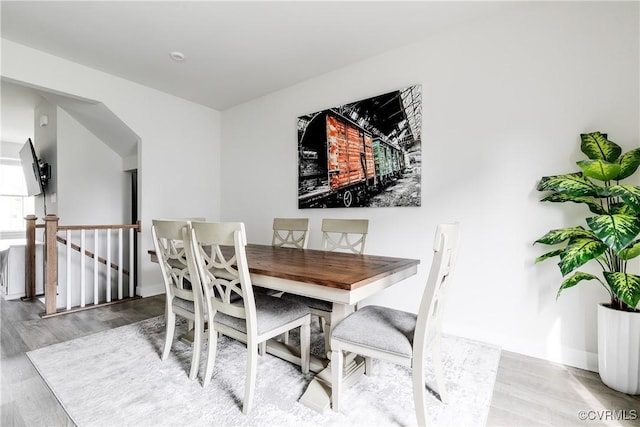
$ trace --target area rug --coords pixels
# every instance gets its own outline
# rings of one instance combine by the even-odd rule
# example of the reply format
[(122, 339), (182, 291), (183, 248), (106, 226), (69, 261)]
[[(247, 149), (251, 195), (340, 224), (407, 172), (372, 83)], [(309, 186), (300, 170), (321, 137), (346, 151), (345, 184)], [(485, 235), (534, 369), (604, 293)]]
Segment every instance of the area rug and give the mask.
[[(298, 400), (312, 379), (312, 374), (303, 375), (298, 367), (268, 354), (259, 358), (254, 405), (249, 415), (243, 415), (241, 409), (244, 390), (246, 347), (241, 343), (225, 337), (219, 339), (217, 360), (212, 380), (208, 387), (202, 388), (203, 362), (198, 380), (190, 382), (188, 375), (192, 348), (180, 341), (175, 341), (168, 359), (161, 362), (160, 355), (164, 339), (164, 325), (162, 316), (32, 351), (26, 354), (74, 422), (80, 426), (328, 426), (371, 426), (416, 425), (410, 370), (387, 362), (374, 362), (373, 374), (364, 376), (344, 392), (341, 413), (330, 410), (319, 413), (300, 404)], [(427, 395), (429, 425), (483, 426), (486, 422), (500, 356), (500, 349), (492, 345), (445, 334), (442, 344), (444, 370), (450, 401), (445, 406), (434, 395)], [(321, 354), (323, 345), (320, 331), (314, 330), (313, 352)], [(436, 387), (434, 374), (429, 370), (426, 381)], [(185, 324), (177, 326), (177, 334), (185, 332)]]

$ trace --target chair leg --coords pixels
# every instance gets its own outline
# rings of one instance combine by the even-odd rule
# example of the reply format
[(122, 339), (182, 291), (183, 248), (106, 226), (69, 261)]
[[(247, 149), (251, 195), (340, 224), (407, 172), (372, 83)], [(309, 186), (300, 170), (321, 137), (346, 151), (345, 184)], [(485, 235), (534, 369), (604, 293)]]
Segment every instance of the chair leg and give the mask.
[(325, 353), (329, 354), (328, 353), (330, 348), (331, 330), (331, 326), (329, 318), (321, 317), (319, 318), (324, 320), (325, 321), (320, 323), (324, 323), (324, 333), (325, 349)]
[(208, 332), (208, 346), (207, 357), (205, 363), (205, 372), (203, 382), (203, 387), (205, 387), (209, 384), (212, 375), (215, 362), (217, 347), (217, 342), (218, 334), (216, 330), (210, 325)]
[(267, 343), (265, 340), (258, 345), (258, 352), (260, 356), (262, 356), (266, 353), (266, 349)]
[(441, 402), (447, 405), (448, 401), (448, 395), (444, 378), (442, 366), (440, 346), (440, 340), (436, 339), (432, 345), (432, 360), (436, 382)]
[(341, 350), (333, 348), (331, 354), (331, 373), (332, 377), (331, 392), (331, 406), (334, 411), (339, 412), (340, 410), (340, 400), (342, 385), (342, 381), (344, 365), (344, 358)]
[(189, 379), (192, 380), (196, 379), (199, 370), (200, 358), (202, 350), (203, 333), (204, 329), (204, 325), (201, 319), (196, 319), (194, 323), (194, 341), (192, 347), (192, 355), (191, 366), (189, 375)]
[(302, 373), (307, 374), (309, 373), (310, 361), (310, 326), (309, 322), (308, 322), (300, 327), (300, 341), (301, 363), (301, 367)]
[(252, 342), (251, 338), (247, 338), (247, 365), (246, 370), (245, 393), (242, 410), (243, 414), (248, 414), (251, 410), (255, 388), (257, 372), (257, 368), (258, 346)]
[(417, 360), (415, 353), (412, 370), (412, 376), (414, 399), (417, 420), (419, 426), (426, 426), (426, 391), (424, 377), (425, 374), (424, 359), (421, 357)]
[(372, 357), (370, 357), (366, 356), (365, 358), (364, 356), (365, 364), (365, 374), (368, 375), (372, 373), (373, 372), (372, 365), (373, 365), (372, 360), (373, 360)]
[(166, 335), (165, 342), (162, 355), (161, 360), (166, 360), (169, 354), (173, 340), (175, 329), (176, 318), (175, 314), (171, 310), (167, 310), (165, 317)]
[(282, 334), (283, 343), (285, 344), (289, 344), (289, 331), (287, 331)]

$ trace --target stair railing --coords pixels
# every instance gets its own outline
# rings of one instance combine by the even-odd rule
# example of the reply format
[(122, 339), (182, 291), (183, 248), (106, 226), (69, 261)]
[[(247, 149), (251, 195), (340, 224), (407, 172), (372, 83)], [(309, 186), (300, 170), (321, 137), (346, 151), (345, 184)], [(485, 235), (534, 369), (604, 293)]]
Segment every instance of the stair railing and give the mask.
[[(46, 215), (43, 224), (36, 224), (37, 217), (30, 215), (25, 218), (27, 222), (26, 233), (27, 241), (25, 275), (26, 298), (35, 298), (36, 266), (35, 248), (36, 244), (36, 229), (44, 229), (45, 261), (44, 287), (45, 309), (44, 317), (84, 310), (135, 298), (135, 277), (134, 270), (136, 258), (136, 231), (140, 232), (140, 224), (112, 225), (78, 225), (62, 226), (58, 225), (59, 219), (56, 215)], [(64, 283), (59, 283), (59, 272), (64, 272)], [(63, 297), (64, 304), (60, 304), (59, 297)], [(60, 265), (59, 259), (64, 260), (64, 266)], [(93, 280), (88, 278), (89, 273), (93, 275)]]

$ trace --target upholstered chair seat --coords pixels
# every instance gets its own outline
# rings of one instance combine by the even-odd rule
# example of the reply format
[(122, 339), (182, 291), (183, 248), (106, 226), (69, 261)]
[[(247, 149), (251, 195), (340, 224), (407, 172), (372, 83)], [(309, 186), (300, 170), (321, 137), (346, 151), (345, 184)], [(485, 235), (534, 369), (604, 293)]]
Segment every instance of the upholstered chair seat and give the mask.
[(386, 307), (369, 305), (362, 308), (349, 316), (335, 327), (332, 334), (332, 340), (336, 340), (400, 356), (411, 356), (413, 352), (413, 344), (417, 318), (416, 314), (406, 312)]

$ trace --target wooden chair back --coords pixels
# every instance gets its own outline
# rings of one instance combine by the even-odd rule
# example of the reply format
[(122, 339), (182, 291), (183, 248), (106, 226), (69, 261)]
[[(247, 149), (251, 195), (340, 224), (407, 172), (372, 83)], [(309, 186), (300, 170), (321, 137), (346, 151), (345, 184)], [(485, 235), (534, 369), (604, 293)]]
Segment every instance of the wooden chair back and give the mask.
[(460, 223), (450, 223), (437, 225), (433, 247), (434, 253), (429, 274), (419, 309), (414, 340), (414, 358), (418, 349), (423, 349), (426, 345), (440, 339), (442, 315), (445, 298), (447, 290), (457, 258), (460, 238)]
[(368, 225), (369, 221), (366, 219), (323, 219), (321, 228), (322, 236), (321, 249), (329, 251), (336, 251), (349, 252), (357, 254), (363, 254), (365, 249), (366, 239), (368, 231)]
[(273, 223), (273, 230), (272, 245), (279, 247), (287, 247), (301, 249), (307, 249), (309, 230), (309, 218), (274, 218)]
[(176, 297), (185, 300), (194, 302), (195, 310), (202, 310), (203, 306), (203, 296), (200, 287), (193, 287), (189, 272), (188, 264), (186, 256), (184, 239), (189, 227), (189, 222), (182, 220), (152, 220), (152, 234), (155, 248), (163, 278), (166, 294), (167, 304), (171, 305), (171, 300)]

